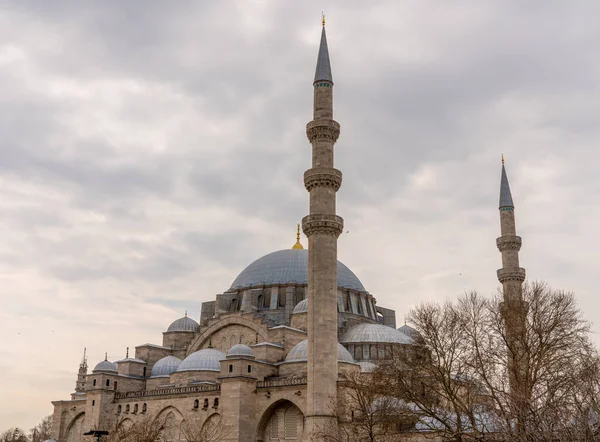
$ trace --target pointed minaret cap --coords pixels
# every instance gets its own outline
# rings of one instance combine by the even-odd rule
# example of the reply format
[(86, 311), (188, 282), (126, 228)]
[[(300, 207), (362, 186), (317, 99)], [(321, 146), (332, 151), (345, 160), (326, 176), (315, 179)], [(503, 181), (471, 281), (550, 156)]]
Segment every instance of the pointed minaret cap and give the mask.
[(333, 84), (330, 61), (329, 56), (325, 28), (325, 22), (324, 15), (322, 21), (323, 25), (320, 44), (315, 75), (314, 82), (323, 81), (327, 81)]
[(500, 209), (505, 208), (514, 208), (514, 206), (511, 193), (507, 176), (504, 164), (504, 158), (502, 155), (502, 166), (501, 181), (500, 190), (499, 207)]

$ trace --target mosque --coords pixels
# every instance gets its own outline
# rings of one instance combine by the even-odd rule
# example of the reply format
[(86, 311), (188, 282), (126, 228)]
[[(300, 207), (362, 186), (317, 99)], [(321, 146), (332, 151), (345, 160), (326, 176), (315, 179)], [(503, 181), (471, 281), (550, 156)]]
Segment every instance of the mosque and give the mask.
[[(304, 173), (304, 184), (310, 195), (310, 213), (302, 221), (302, 228), (308, 239), (308, 249), (300, 243), (300, 224), (296, 242), (291, 248), (270, 253), (249, 264), (216, 300), (203, 302), (198, 322), (186, 315), (166, 326), (161, 343), (135, 346), (135, 355), (116, 361), (102, 360), (88, 374), (85, 355), (80, 367), (75, 390), (70, 399), (54, 401), (53, 439), (59, 442), (79, 442), (89, 430), (115, 431), (143, 420), (160, 420), (167, 423), (163, 439), (167, 441), (184, 440), (183, 427), (193, 421), (200, 430), (213, 433), (212, 440), (245, 441), (313, 440), (318, 428), (336, 428), (337, 419), (331, 406), (338, 398), (339, 385), (349, 373), (368, 373), (395, 351), (410, 349), (419, 339), (418, 332), (406, 325), (396, 329), (395, 312), (379, 305), (354, 273), (337, 259), (337, 239), (343, 228), (343, 220), (335, 214), (335, 199), (342, 180), (342, 173), (333, 167), (334, 149), (340, 126), (333, 119), (333, 83), (325, 31), (323, 24), (314, 82), (314, 118), (307, 126), (307, 135), (312, 147), (312, 168)], [(503, 166), (501, 206), (513, 206)], [(498, 276), (522, 282), (525, 270), (519, 269)]]

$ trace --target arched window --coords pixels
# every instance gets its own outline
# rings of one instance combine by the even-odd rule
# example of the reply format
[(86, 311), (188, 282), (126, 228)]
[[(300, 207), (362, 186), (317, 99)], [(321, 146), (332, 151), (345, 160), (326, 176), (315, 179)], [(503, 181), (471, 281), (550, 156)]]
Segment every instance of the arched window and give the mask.
[(219, 404), (219, 399), (217, 398), (215, 398), (213, 402), (213, 408), (218, 408)]
[(233, 365), (231, 364), (229, 364), (229, 373), (232, 373), (233, 371)]
[(362, 360), (362, 346), (360, 345), (356, 345), (355, 348), (355, 354), (354, 356), (355, 360)]
[(230, 338), (230, 347), (234, 346), (237, 342), (236, 341), (236, 337), (235, 335), (231, 335)]
[(116, 381), (114, 381), (113, 384), (114, 389), (116, 392), (117, 388), (118, 382)]
[(145, 379), (147, 372), (147, 367), (143, 367), (143, 376)]
[(92, 406), (95, 406), (95, 400), (92, 400)]
[(120, 414), (122, 411), (122, 406), (120, 405), (118, 405), (117, 410), (117, 414)]
[(130, 406), (128, 403), (126, 406), (125, 413), (129, 413), (130, 411)]
[(285, 412), (284, 419), (284, 439), (294, 439), (298, 437), (298, 413), (296, 407), (293, 406), (288, 408)]
[(193, 408), (196, 409), (200, 408), (199, 407), (199, 401), (197, 398), (195, 401), (194, 399), (194, 404)]
[(96, 386), (97, 380), (95, 379), (93, 379), (93, 386)]
[(270, 439), (278, 439), (279, 437), (279, 419), (277, 414), (273, 414), (269, 422), (269, 431), (268, 431)]
[(145, 402), (142, 406), (142, 413), (146, 413), (147, 409), (147, 405)]
[(209, 400), (210, 399), (206, 398), (205, 397), (204, 402), (203, 408), (206, 409), (209, 407)]
[(135, 404), (133, 409), (133, 413), (138, 413), (138, 404)]
[(110, 385), (110, 379), (106, 379), (106, 386), (109, 387)]
[(250, 365), (248, 365), (247, 368), (248, 373), (252, 373), (252, 366)]
[(378, 359), (378, 357), (377, 346), (373, 344), (370, 347), (370, 359)]
[(262, 310), (264, 306), (263, 303), (263, 296), (261, 295), (259, 295), (257, 299), (257, 308), (258, 310)]

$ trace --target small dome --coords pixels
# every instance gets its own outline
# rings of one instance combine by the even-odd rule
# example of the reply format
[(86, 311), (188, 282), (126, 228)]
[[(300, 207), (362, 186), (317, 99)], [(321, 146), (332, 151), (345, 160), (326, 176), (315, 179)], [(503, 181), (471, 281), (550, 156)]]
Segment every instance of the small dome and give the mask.
[(300, 301), (295, 307), (292, 314), (307, 313), (308, 311), (308, 299), (303, 299), (305, 300)]
[(226, 355), (222, 352), (213, 348), (206, 348), (193, 353), (184, 359), (177, 368), (176, 372), (189, 371), (220, 371), (220, 361), (226, 359)]
[(117, 372), (117, 365), (114, 363), (107, 360), (105, 360), (100, 362), (94, 367), (93, 372), (101, 371), (112, 372)]
[(228, 352), (227, 351), (227, 356), (239, 356), (254, 357), (252, 349), (248, 346), (243, 344), (237, 344), (233, 346), (232, 346)]
[[(286, 249), (270, 253), (258, 259), (246, 267), (238, 276), (231, 285), (231, 289), (238, 289), (251, 287), (259, 285), (282, 284), (286, 284), (293, 283), (305, 285), (308, 283), (308, 250), (304, 249)], [(352, 271), (338, 260), (337, 267), (338, 286), (363, 292), (366, 291), (364, 287), (360, 281)]]
[[(292, 347), (292, 348), (284, 360), (287, 362), (303, 361), (307, 360), (308, 352), (308, 340), (304, 340)], [(352, 356), (344, 346), (338, 343), (338, 361), (347, 362), (355, 362)]]
[(414, 340), (421, 340), (423, 339), (420, 333), (415, 329), (405, 324), (405, 325), (401, 326), (398, 330), (399, 331), (410, 337)]
[(363, 323), (352, 327), (342, 336), (341, 343), (388, 343), (409, 344), (413, 344), (413, 339), (400, 331), (384, 325)]
[(167, 377), (171, 374), (177, 370), (182, 361), (180, 359), (173, 356), (166, 356), (161, 359), (155, 363), (151, 371), (151, 378), (162, 377)]
[(374, 363), (369, 362), (365, 361), (359, 361), (358, 363), (360, 366), (360, 370), (361, 372), (370, 373), (374, 371), (377, 367)]
[(198, 323), (194, 320), (190, 318), (186, 314), (185, 316), (175, 321), (168, 326), (167, 332), (198, 332), (200, 327)]

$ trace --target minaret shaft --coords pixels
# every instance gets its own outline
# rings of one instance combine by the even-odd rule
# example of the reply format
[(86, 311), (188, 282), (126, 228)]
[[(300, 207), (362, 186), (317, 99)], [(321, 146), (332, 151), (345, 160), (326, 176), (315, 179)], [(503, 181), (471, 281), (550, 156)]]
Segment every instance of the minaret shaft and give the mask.
[(333, 120), (333, 85), (324, 29), (323, 29), (314, 84), (314, 107), (313, 120), (307, 124), (307, 135), (312, 147), (312, 167), (304, 173), (305, 186), (310, 194), (309, 213), (302, 221), (303, 230), (308, 238), (308, 323), (307, 408), (306, 423), (309, 437), (318, 438), (325, 433), (335, 434), (337, 427), (336, 409), (337, 405), (338, 349), (337, 326), (337, 239), (343, 228), (342, 219), (336, 215), (336, 193), (341, 184), (341, 172), (333, 168), (334, 164), (334, 146), (339, 134), (339, 124)]
[(497, 271), (498, 279), (503, 285), (503, 301), (501, 307), (501, 311), (506, 332), (509, 384), (511, 396), (511, 404), (517, 420), (518, 430), (524, 430), (524, 414), (527, 408), (529, 394), (527, 378), (528, 368), (528, 358), (525, 350), (527, 333), (526, 328), (528, 307), (523, 297), (522, 285), (525, 278), (525, 270), (519, 266), (519, 253), (522, 242), (521, 238), (516, 235), (516, 226), (513, 201), (504, 164), (502, 168), (500, 198), (500, 221), (501, 235), (497, 240), (497, 245), (502, 255), (502, 268)]

